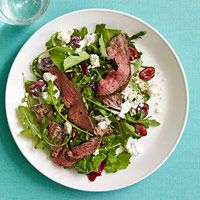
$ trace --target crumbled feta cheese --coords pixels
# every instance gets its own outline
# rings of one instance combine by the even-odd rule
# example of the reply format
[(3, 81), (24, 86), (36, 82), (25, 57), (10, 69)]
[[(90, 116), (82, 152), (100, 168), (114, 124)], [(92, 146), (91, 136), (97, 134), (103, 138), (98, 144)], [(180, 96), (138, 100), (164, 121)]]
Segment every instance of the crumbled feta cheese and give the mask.
[(123, 118), (126, 116), (123, 116), (127, 113), (128, 113), (132, 106), (131, 102), (127, 101), (125, 101), (125, 102), (121, 104), (121, 109), (119, 114), (118, 115), (119, 117)]
[(141, 91), (146, 93), (150, 96), (156, 97), (154, 96), (160, 96), (160, 90), (162, 89), (157, 87), (159, 86), (151, 81), (146, 81), (146, 82), (137, 77), (135, 78), (134, 79), (135, 83), (138, 85), (141, 90)]
[(144, 101), (141, 95), (139, 94), (137, 94), (137, 92), (132, 90), (131, 86), (128, 85), (125, 89), (125, 90), (122, 91), (122, 97), (124, 101), (121, 105), (120, 111), (118, 115), (119, 117), (124, 118), (125, 118), (125, 114), (129, 112), (130, 112), (131, 115), (134, 115), (136, 112), (136, 110), (138, 106), (142, 107), (144, 102)]
[(48, 96), (48, 92), (42, 92), (41, 94), (43, 99), (46, 100), (47, 100), (49, 95)]
[(94, 156), (95, 154), (95, 156), (99, 154), (99, 150), (97, 148), (96, 150), (93, 154)]
[(57, 77), (49, 72), (45, 72), (43, 75), (43, 79), (47, 82), (50, 81), (54, 82), (57, 78)]
[(58, 39), (65, 42), (65, 43), (69, 43), (71, 39), (71, 35), (73, 34), (74, 30), (72, 29), (68, 29), (70, 30), (64, 30), (60, 31), (60, 32), (57, 37)]
[(96, 34), (94, 33), (90, 33), (92, 34), (86, 34), (84, 38), (85, 39), (83, 39), (78, 43), (80, 47), (76, 49), (76, 51), (77, 53), (81, 51), (84, 47), (88, 46), (93, 43), (95, 42), (96, 38)]
[(64, 124), (64, 128), (69, 135), (72, 131), (72, 127), (70, 123), (69, 122), (65, 122)]
[(137, 156), (143, 152), (143, 150), (141, 146), (139, 145), (137, 140), (132, 138), (133, 137), (130, 137), (127, 142), (126, 148), (129, 153), (134, 156)]
[(100, 67), (99, 56), (96, 54), (91, 54), (90, 56), (90, 60), (91, 66), (92, 68), (99, 67)]
[(117, 148), (115, 153), (117, 154), (115, 155), (118, 155), (125, 150), (124, 149), (121, 145), (120, 147)]
[(111, 123), (111, 121), (107, 118), (109, 117), (104, 117), (100, 115), (96, 116), (93, 117), (93, 118), (98, 121), (100, 122), (96, 125), (100, 128), (98, 129), (105, 130), (107, 127), (108, 129), (108, 127)]
[(149, 96), (153, 96), (153, 97), (161, 95), (159, 93), (159, 92), (158, 88), (156, 84), (152, 83), (152, 85), (151, 83), (147, 89), (147, 94), (148, 92)]
[(54, 96), (56, 99), (59, 98), (60, 94), (60, 92), (56, 85), (54, 85), (53, 90), (57, 92), (54, 94)]

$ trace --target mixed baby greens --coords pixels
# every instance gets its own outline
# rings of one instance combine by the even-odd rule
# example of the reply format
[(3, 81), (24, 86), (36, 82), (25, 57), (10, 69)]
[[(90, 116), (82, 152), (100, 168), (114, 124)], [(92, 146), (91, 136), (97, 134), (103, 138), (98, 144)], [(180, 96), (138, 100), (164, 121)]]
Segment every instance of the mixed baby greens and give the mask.
[[(44, 57), (50, 57), (54, 64), (63, 72), (65, 72), (82, 96), (85, 105), (88, 111), (90, 117), (94, 122), (96, 116), (109, 120), (109, 125), (112, 129), (112, 133), (104, 136), (100, 145), (97, 153), (85, 157), (72, 166), (79, 172), (87, 174), (98, 171), (98, 166), (106, 159), (105, 171), (109, 173), (124, 169), (130, 164), (131, 153), (126, 148), (127, 142), (129, 138), (139, 139), (143, 136), (135, 129), (135, 124), (139, 124), (148, 129), (149, 127), (158, 126), (159, 122), (146, 116), (142, 109), (135, 109), (135, 114), (128, 112), (122, 118), (118, 116), (120, 111), (109, 107), (103, 104), (98, 98), (95, 92), (96, 85), (106, 74), (109, 70), (117, 68), (115, 62), (107, 59), (107, 48), (111, 39), (123, 32), (120, 30), (106, 28), (106, 24), (97, 24), (94, 33), (89, 34), (86, 27), (79, 29), (73, 29), (69, 42), (60, 37), (61, 32), (56, 32), (49, 40), (46, 44), (46, 50), (37, 56), (33, 61), (31, 65), (32, 71), (37, 79), (43, 79), (43, 74), (38, 68), (41, 62)], [(49, 149), (50, 156), (53, 147), (61, 147), (67, 144), (71, 148), (81, 144), (93, 136), (91, 133), (82, 129), (69, 121), (65, 107), (60, 94), (53, 81), (51, 80), (46, 81), (46, 89), (39, 93), (37, 97), (30, 93), (29, 88), (34, 81), (24, 79), (26, 92), (23, 101), (26, 105), (20, 105), (17, 110), (18, 118), (25, 129), (20, 134), (35, 139), (35, 148)], [(131, 62), (134, 71), (128, 86), (143, 98), (143, 102), (147, 102), (151, 96), (147, 92), (142, 91), (138, 84), (134, 81), (137, 78), (140, 71), (145, 68), (142, 64), (141, 52), (138, 52), (138, 54)], [(48, 124), (53, 121), (59, 123), (63, 128), (67, 123), (69, 129), (62, 144), (57, 144), (57, 138), (48, 139)], [(45, 115), (39, 124), (37, 120), (37, 114), (34, 110), (34, 106), (41, 104), (53, 109), (53, 115), (49, 118)], [(135, 48), (135, 40), (142, 37), (146, 32), (142, 31), (130, 37), (126, 34), (128, 38), (129, 46)], [(80, 45), (84, 38), (88, 38), (94, 36), (93, 41), (81, 46)], [(95, 54), (99, 62), (98, 66), (92, 65), (91, 56)], [(116, 150), (120, 147), (124, 148), (122, 152), (116, 154)], [(73, 134), (74, 130), (76, 134), (74, 138)], [(100, 121), (96, 120), (97, 125)]]

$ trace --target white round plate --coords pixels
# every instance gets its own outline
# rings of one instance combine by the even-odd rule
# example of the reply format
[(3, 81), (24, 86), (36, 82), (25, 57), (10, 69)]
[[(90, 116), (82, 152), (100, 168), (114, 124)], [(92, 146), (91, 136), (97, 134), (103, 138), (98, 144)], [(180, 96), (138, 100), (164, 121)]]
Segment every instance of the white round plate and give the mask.
[[(90, 9), (78, 11), (63, 15), (48, 23), (41, 28), (35, 33), (31, 37), (24, 45), (18, 54), (11, 68), (7, 83), (6, 94), (6, 107), (7, 117), (11, 132), (16, 143), (21, 151), (30, 163), (43, 174), (53, 180), (65, 186), (80, 190), (91, 191), (106, 191), (119, 189), (133, 184), (143, 179), (160, 167), (169, 156), (175, 148), (182, 134), (186, 121), (188, 109), (188, 92), (186, 78), (181, 64), (173, 49), (168, 43), (156, 30), (146, 23), (139, 19), (130, 15), (116, 11), (100, 9)], [(144, 65), (156, 66), (156, 70), (158, 73), (155, 78), (159, 88), (161, 88), (161, 96), (153, 99), (150, 104), (153, 105), (149, 108), (155, 107), (158, 102), (161, 113), (156, 115), (152, 108), (151, 115), (160, 121), (161, 125), (157, 128), (150, 129), (147, 136), (139, 140), (144, 150), (142, 154), (132, 160), (131, 164), (126, 170), (122, 170), (114, 174), (104, 174), (97, 178), (95, 182), (89, 182), (87, 176), (55, 166), (44, 151), (34, 149), (32, 141), (24, 137), (19, 134), (22, 128), (18, 123), (16, 112), (18, 105), (21, 104), (21, 99), (24, 95), (24, 91), (22, 73), (28, 78), (33, 78), (29, 67), (31, 62), (38, 54), (44, 50), (45, 44), (53, 33), (60, 30), (78, 27), (87, 26), (92, 32), (97, 23), (104, 23), (111, 28), (121, 29), (130, 34), (134, 34), (142, 30), (147, 31), (147, 35), (144, 36), (142, 40), (137, 40), (136, 44), (137, 48), (143, 52)]]

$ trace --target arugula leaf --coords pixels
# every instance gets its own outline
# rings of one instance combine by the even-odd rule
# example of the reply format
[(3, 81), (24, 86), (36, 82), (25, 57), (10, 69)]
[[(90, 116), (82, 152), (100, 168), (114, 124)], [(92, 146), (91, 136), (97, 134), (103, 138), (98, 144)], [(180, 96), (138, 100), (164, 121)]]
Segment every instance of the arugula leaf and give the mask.
[(99, 47), (98, 42), (98, 40), (88, 46), (86, 46), (86, 51), (90, 54), (96, 54), (100, 55)]
[(135, 60), (131, 63), (134, 65), (135, 68), (134, 73), (135, 76), (137, 74), (142, 66), (143, 62), (141, 59), (142, 58), (136, 58), (138, 59), (133, 59)]
[(106, 25), (104, 24), (97, 24), (95, 29), (95, 33), (100, 36), (102, 31), (103, 31), (104, 28), (105, 30)]
[(107, 47), (111, 39), (115, 36), (120, 34), (121, 32), (121, 30), (113, 29), (109, 29), (106, 28), (102, 29), (102, 34), (104, 42), (105, 42), (105, 46)]
[(105, 171), (108, 173), (113, 173), (118, 171), (119, 170), (127, 168), (130, 163), (131, 154), (125, 151), (122, 152), (118, 155), (117, 156), (114, 152), (110, 152), (108, 155), (106, 165)]
[(107, 56), (106, 49), (107, 48), (110, 41), (113, 37), (120, 34), (121, 32), (121, 30), (113, 29), (107, 29), (105, 24), (100, 24), (96, 25), (95, 33), (97, 34), (97, 38), (99, 39), (100, 50), (102, 58), (105, 58)]
[(128, 122), (122, 121), (121, 122), (121, 127), (124, 134), (128, 136), (127, 139), (127, 141), (129, 137), (133, 137), (134, 138), (139, 139), (141, 136), (136, 133), (135, 130), (134, 126), (127, 123)]
[(46, 44), (47, 49), (54, 48), (52, 47), (58, 46), (63, 47), (61, 46), (65, 45), (65, 43), (57, 38), (60, 32), (56, 32), (56, 33), (52, 35), (50, 39)]
[(106, 155), (102, 153), (99, 154), (95, 156), (96, 155), (91, 155), (84, 158), (75, 164), (75, 166), (76, 170), (80, 173), (82, 173), (89, 174), (87, 173), (98, 171), (98, 167), (101, 163), (106, 157)]
[(49, 49), (50, 56), (54, 64), (62, 71), (63, 71), (63, 63), (66, 56), (66, 53), (70, 53), (70, 54), (74, 53), (73, 49), (69, 46), (65, 47), (57, 46), (55, 47), (50, 50)]
[(130, 122), (136, 124), (134, 123), (138, 123), (142, 124), (147, 128), (151, 127), (149, 126), (156, 127), (160, 125), (160, 124), (159, 122), (153, 119), (149, 119), (151, 118), (149, 117), (144, 118), (146, 117), (141, 113), (137, 113), (141, 115), (140, 116), (137, 120), (137, 115), (134, 117), (132, 117), (128, 114), (124, 115), (126, 116), (126, 120)]
[(74, 31), (72, 35), (73, 37), (75, 35), (81, 37), (82, 40), (84, 37), (88, 32), (87, 26), (86, 28), (85, 26), (83, 27), (79, 30), (80, 29), (73, 29)]
[(68, 57), (64, 59), (64, 70), (66, 70), (71, 67), (80, 63), (90, 58), (90, 56), (86, 51), (82, 51), (78, 53), (79, 54), (75, 56), (71, 55)]
[[(152, 127), (156, 127), (160, 125), (161, 124), (157, 121), (155, 120), (151, 120), (150, 119), (146, 120), (147, 125), (146, 126), (146, 127), (151, 126)], [(144, 123), (144, 122), (143, 121), (143, 123)]]
[(20, 133), (26, 136), (33, 137), (37, 137), (41, 139), (41, 134), (39, 125), (37, 124), (36, 117), (35, 113), (28, 108), (29, 107), (22, 106), (18, 106), (17, 113), (19, 120), (21, 123), (26, 129)]
[(32, 71), (36, 77), (41, 78), (43, 74), (42, 73), (38, 68), (38, 63), (39, 65), (38, 61), (38, 57), (36, 57), (31, 64), (31, 67)]
[(142, 31), (138, 32), (139, 33), (132, 35), (134, 36), (129, 37), (128, 41), (129, 39), (129, 41), (138, 39), (139, 37), (141, 40), (142, 36), (143, 36), (148, 32), (145, 31)]
[(105, 42), (104, 41), (102, 33), (99, 39), (100, 51), (103, 58), (107, 57), (106, 46)]

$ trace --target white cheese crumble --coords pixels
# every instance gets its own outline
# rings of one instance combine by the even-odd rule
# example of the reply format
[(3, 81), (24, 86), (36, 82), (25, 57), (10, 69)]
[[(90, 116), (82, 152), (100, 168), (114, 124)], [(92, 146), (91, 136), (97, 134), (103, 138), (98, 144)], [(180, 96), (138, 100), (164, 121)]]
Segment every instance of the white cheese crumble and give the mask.
[(137, 77), (138, 78), (134, 78), (135, 83), (138, 85), (141, 90), (141, 91), (146, 93), (150, 96), (157, 97), (155, 96), (160, 96), (160, 92), (161, 88), (158, 88), (158, 85), (154, 83), (154, 82), (150, 80), (151, 81), (144, 81)]
[(119, 117), (124, 118), (125, 118), (125, 114), (129, 112), (130, 112), (131, 116), (132, 115), (136, 114), (136, 110), (138, 106), (142, 107), (144, 103), (144, 101), (141, 95), (137, 93), (138, 92), (132, 90), (131, 86), (128, 85), (125, 89), (125, 90), (122, 91), (122, 97), (124, 101), (121, 105), (120, 111), (118, 115)]
[(54, 96), (57, 100), (58, 99), (60, 95), (60, 92), (56, 85), (54, 85), (53, 90), (57, 92), (54, 94)]
[(99, 129), (104, 130), (107, 128), (108, 128), (108, 127), (111, 123), (111, 121), (107, 118), (109, 117), (104, 117), (100, 115), (93, 117), (95, 120), (99, 121), (99, 123), (97, 125)]
[(41, 94), (43, 99), (46, 100), (47, 100), (49, 95), (48, 96), (48, 92), (42, 92)]
[(132, 138), (133, 137), (130, 137), (127, 142), (126, 148), (129, 153), (134, 156), (138, 156), (139, 155), (143, 152), (143, 148), (139, 145), (137, 140)]
[(65, 122), (64, 124), (64, 128), (69, 135), (72, 131), (72, 127), (70, 123), (69, 122)]
[(97, 148), (96, 150), (93, 154), (94, 156), (95, 154), (95, 156), (99, 154), (99, 150)]
[(57, 78), (57, 77), (49, 72), (45, 72), (43, 75), (43, 79), (47, 82), (50, 81), (54, 82)]
[(96, 54), (91, 54), (90, 57), (90, 63), (92, 68), (99, 67), (100, 67), (99, 56)]
[(92, 34), (86, 34), (84, 38), (78, 43), (80, 47), (76, 49), (76, 51), (77, 53), (81, 51), (84, 47), (88, 46), (96, 41), (96, 34), (94, 33), (90, 33)]
[(71, 35), (73, 34), (74, 30), (72, 29), (68, 29), (70, 30), (64, 30), (60, 31), (57, 37), (58, 39), (66, 43), (69, 43), (71, 39)]

